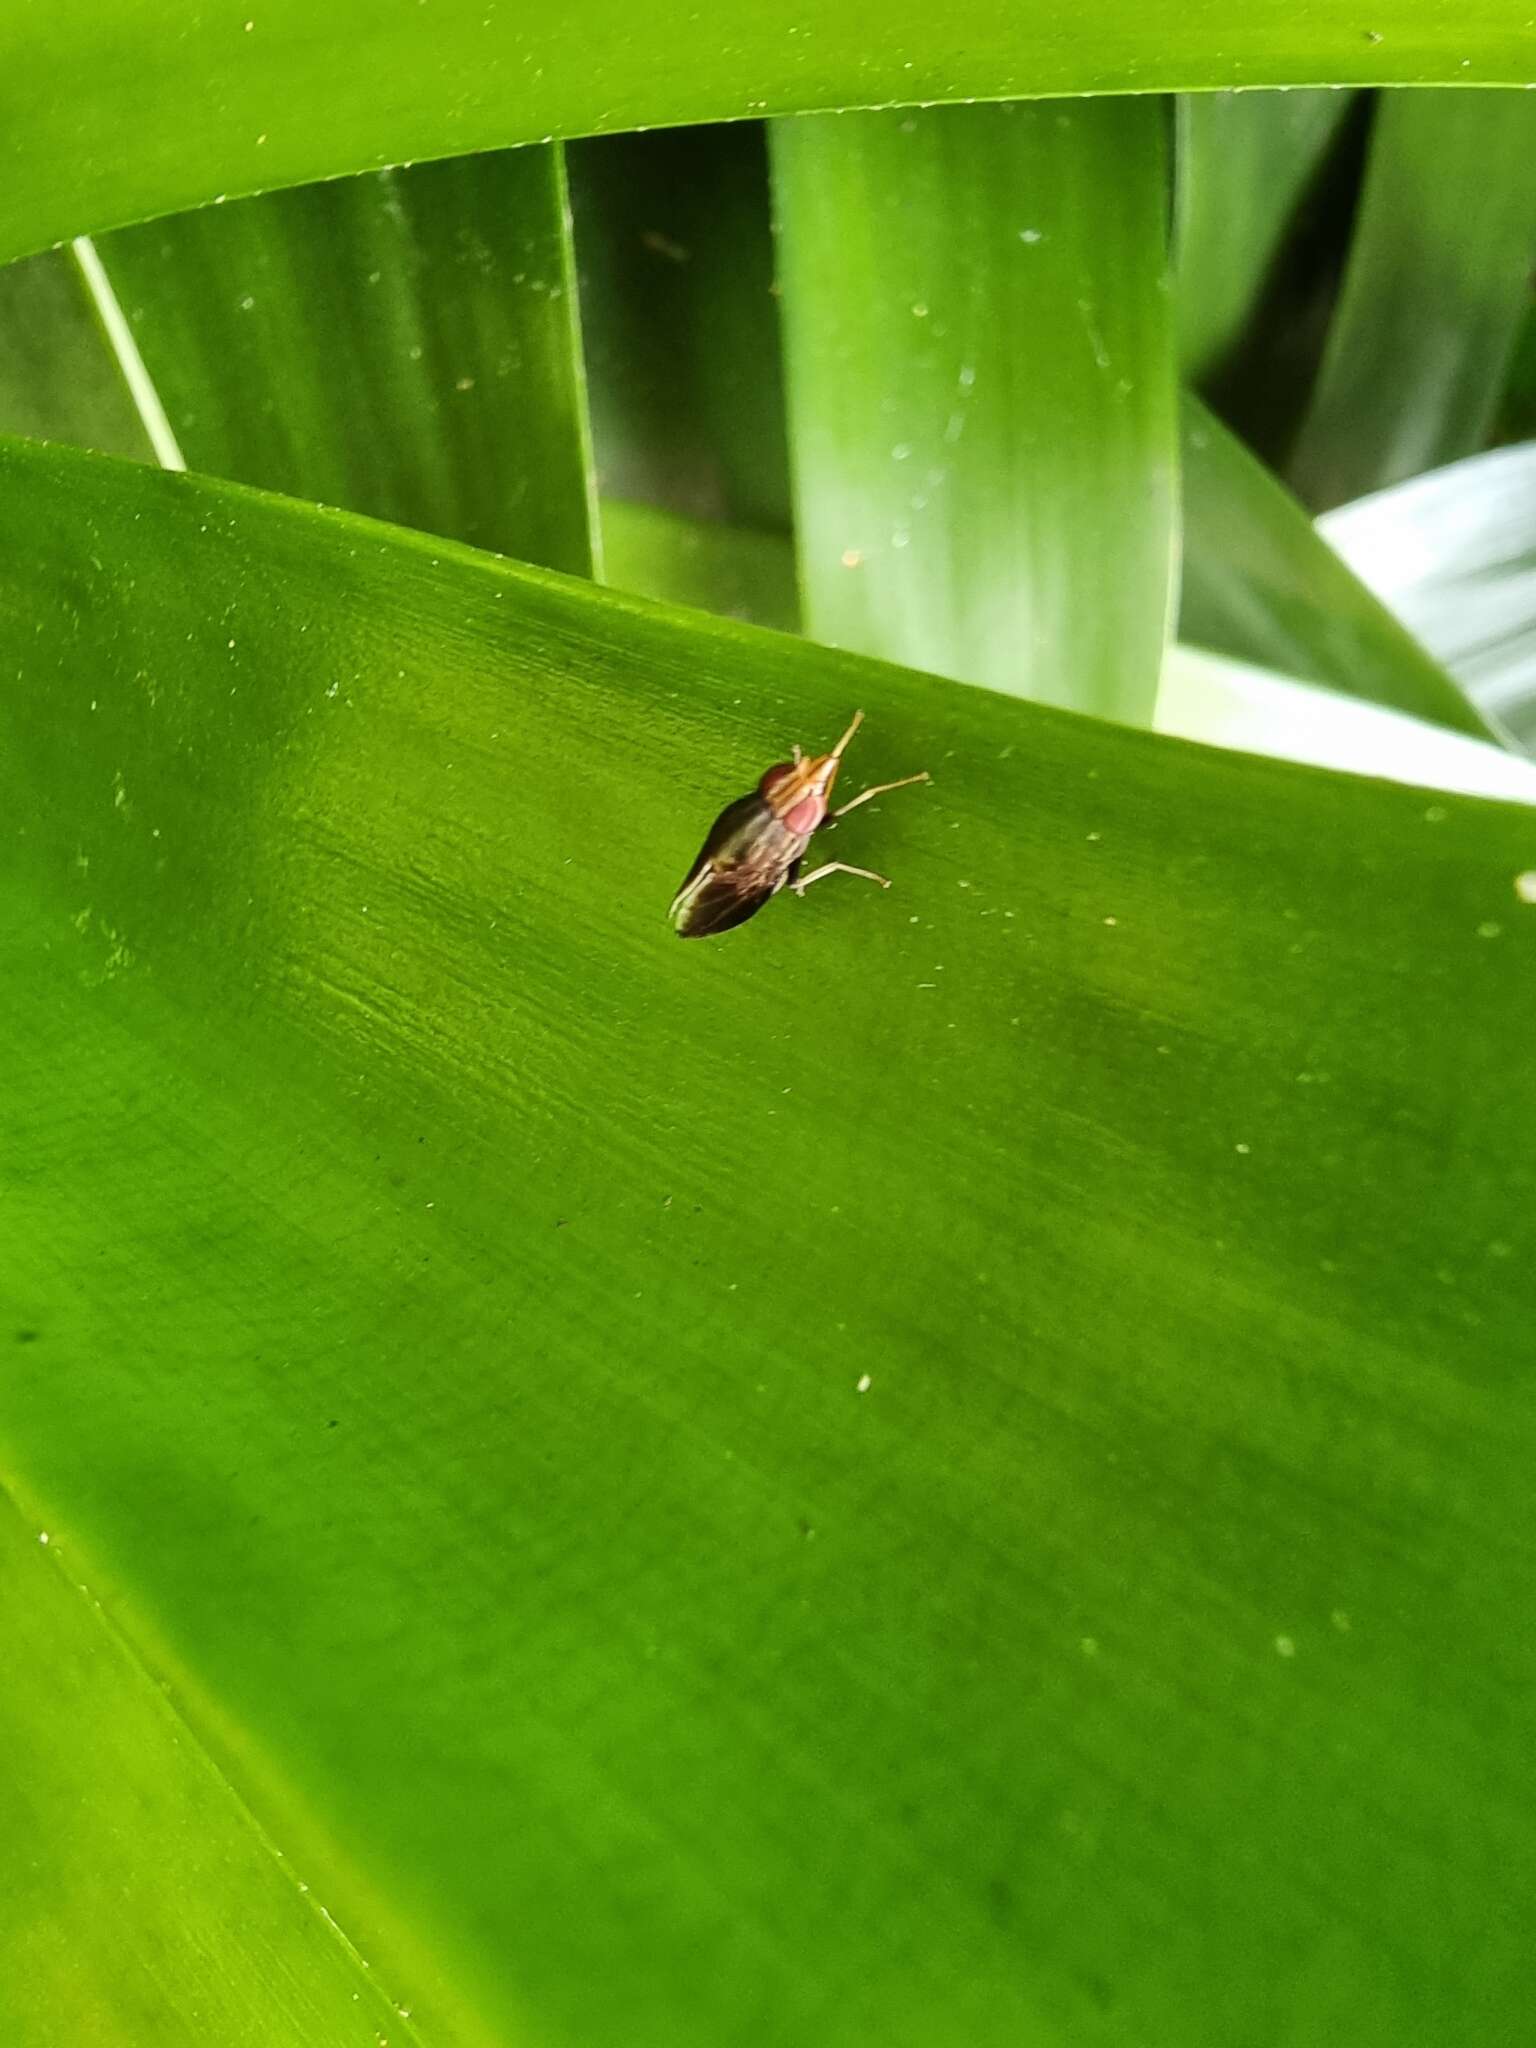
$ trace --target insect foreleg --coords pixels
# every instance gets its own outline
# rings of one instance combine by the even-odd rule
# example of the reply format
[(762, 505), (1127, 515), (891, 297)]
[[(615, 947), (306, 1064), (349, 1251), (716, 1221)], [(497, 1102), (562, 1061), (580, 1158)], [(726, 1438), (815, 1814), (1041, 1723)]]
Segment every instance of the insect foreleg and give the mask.
[(875, 786), (864, 791), (858, 796), (829, 814), (832, 819), (839, 819), (861, 804), (875, 797), (912, 784), (930, 781), (930, 776), (926, 770), (889, 784)]

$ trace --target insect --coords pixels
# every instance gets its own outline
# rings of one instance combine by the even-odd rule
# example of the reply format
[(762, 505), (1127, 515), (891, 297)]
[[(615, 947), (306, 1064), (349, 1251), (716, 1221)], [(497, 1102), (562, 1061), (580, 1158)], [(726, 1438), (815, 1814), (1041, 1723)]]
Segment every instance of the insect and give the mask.
[(807, 845), (818, 830), (874, 797), (930, 778), (927, 771), (868, 789), (833, 812), (828, 802), (845, 750), (864, 718), (859, 710), (830, 753), (808, 759), (796, 745), (792, 761), (770, 767), (755, 790), (728, 805), (718, 816), (670, 909), (670, 920), (679, 937), (701, 937), (723, 932), (750, 919), (776, 892), (787, 886), (798, 895), (827, 875), (843, 871), (889, 887), (887, 878), (841, 861), (828, 861), (807, 874), (800, 873)]

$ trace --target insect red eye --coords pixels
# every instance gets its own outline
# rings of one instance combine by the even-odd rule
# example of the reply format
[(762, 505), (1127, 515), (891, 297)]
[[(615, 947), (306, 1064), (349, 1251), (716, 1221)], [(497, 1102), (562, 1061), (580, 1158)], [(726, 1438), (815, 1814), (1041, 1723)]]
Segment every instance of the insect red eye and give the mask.
[(797, 771), (793, 763), (782, 763), (771, 767), (762, 777), (759, 784), (759, 792), (765, 796), (769, 796)]

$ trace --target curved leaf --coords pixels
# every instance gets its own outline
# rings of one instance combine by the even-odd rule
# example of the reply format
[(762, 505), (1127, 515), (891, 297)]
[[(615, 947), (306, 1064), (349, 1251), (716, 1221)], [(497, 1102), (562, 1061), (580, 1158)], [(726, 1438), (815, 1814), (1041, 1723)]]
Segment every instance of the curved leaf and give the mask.
[(1345, 279), (1318, 382), (1290, 467), (1296, 489), (1313, 508), (1325, 509), (1478, 450), (1494, 424), (1521, 320), (1529, 304), (1531, 265), (1536, 256), (1536, 94), (1469, 92), (1384, 94), (1377, 106), (1365, 185)]
[(187, 463), (191, 468), (372, 514), (581, 574), (591, 570), (591, 479), (563, 166), (556, 148), (511, 152), (333, 182), (182, 215), (108, 236), (96, 244)]
[(1175, 215), (1180, 360), (1188, 377), (1200, 380), (1219, 368), (1255, 311), (1287, 229), (1354, 100), (1347, 92), (1317, 92), (1183, 94), (1177, 104)]
[(1526, 0), (1383, 0), (1364, 27), (1354, 11), (1297, 10), (1290, 0), (1254, 0), (1213, 34), (1208, 19), (1173, 0), (1044, 0), (1024, 12), (1010, 0), (960, 0), (939, 11), (919, 0), (894, 0), (873, 27), (865, 11), (837, 6), (809, 14), (799, 0), (737, 0), (719, 26), (705, 29), (693, 0), (661, 0), (642, 16), (613, 0), (537, 10), (472, 0), (384, 8), (365, 0), (265, 0), (261, 7), (185, 11), (168, 32), (161, 0), (11, 0), (0, 48), (0, 257), (209, 201), (402, 162), (590, 133), (840, 107), (1077, 93), (1325, 83), (1447, 82), (1524, 84), (1531, 68)]
[[(280, 1847), (302, 1838), (319, 1893), (429, 2041), (452, 2036), (450, 1994), (504, 2040), (1009, 2046), (1035, 2039), (1481, 2043), (1526, 2021), (1533, 1857), (1530, 1497), (1536, 1077), (1523, 1053), (1536, 986), (1533, 813), (1245, 760), (1023, 705), (204, 480), (13, 444), (0, 453), (0, 1023), (7, 1298), (19, 1329), (0, 1388), (0, 1468), (221, 1753)], [(664, 909), (710, 815), (792, 740), (821, 743), (862, 703), (861, 776), (936, 775), (838, 827), (837, 850), (890, 872), (890, 894), (838, 877), (717, 943), (678, 944)]]
[(776, 123), (772, 137), (799, 573), (807, 630), (818, 639), (1020, 695), (1138, 722), (1149, 722), (1169, 623), (1177, 465), (1173, 341), (1165, 253), (1164, 108), (1155, 101), (956, 108)]
[(1196, 644), (1486, 739), (1491, 728), (1470, 698), (1316, 530), (1305, 511), (1283, 486), (1197, 398), (1185, 396), (1182, 425), (1184, 545), (1179, 623), (1180, 636)]

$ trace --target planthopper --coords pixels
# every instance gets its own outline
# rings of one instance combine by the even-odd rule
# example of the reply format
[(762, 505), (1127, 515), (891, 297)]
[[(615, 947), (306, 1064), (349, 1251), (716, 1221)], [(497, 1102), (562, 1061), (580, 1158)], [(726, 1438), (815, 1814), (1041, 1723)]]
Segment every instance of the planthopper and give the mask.
[(679, 937), (713, 936), (745, 922), (785, 885), (800, 895), (814, 882), (838, 872), (861, 876), (888, 888), (887, 878), (837, 860), (824, 863), (808, 874), (800, 873), (807, 846), (817, 831), (872, 798), (929, 778), (927, 771), (868, 789), (838, 809), (829, 811), (829, 798), (846, 748), (864, 718), (858, 710), (846, 730), (829, 754), (807, 759), (796, 745), (793, 760), (770, 767), (753, 791), (728, 805), (715, 821), (698, 856), (672, 904), (669, 917)]

